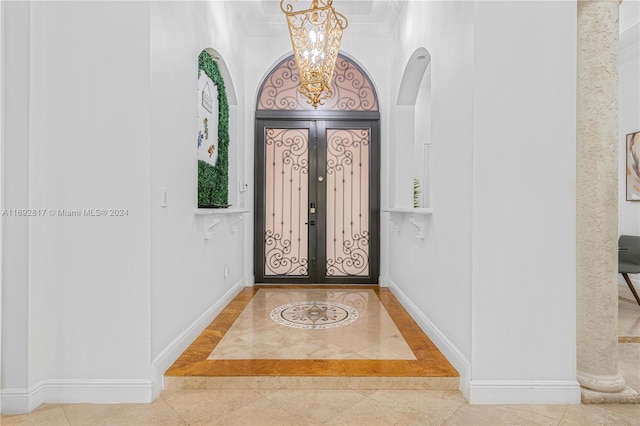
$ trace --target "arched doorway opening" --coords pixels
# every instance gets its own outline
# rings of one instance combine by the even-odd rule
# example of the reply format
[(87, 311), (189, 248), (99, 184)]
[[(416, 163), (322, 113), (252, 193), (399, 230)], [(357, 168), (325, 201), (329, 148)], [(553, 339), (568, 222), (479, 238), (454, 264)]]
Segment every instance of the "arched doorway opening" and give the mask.
[(345, 55), (338, 55), (332, 83), (333, 96), (315, 110), (297, 90), (299, 79), (293, 56), (289, 56), (276, 65), (264, 80), (260, 89), (256, 106), (255, 223), (254, 272), (257, 283), (309, 284), (314, 283), (343, 284), (376, 284), (379, 276), (380, 182), (379, 104), (373, 84), (365, 72)]

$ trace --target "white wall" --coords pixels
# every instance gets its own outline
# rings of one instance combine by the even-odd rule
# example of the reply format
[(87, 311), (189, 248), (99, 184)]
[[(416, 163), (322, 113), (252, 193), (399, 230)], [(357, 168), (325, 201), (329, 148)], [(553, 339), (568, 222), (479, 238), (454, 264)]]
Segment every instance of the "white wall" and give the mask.
[[(474, 403), (520, 403), (524, 402), (579, 403), (579, 390), (575, 377), (575, 212), (573, 191), (575, 176), (575, 4), (562, 2), (514, 2), (432, 3), (412, 2), (407, 4), (398, 29), (398, 62), (403, 68), (410, 53), (422, 45), (432, 55), (432, 216), (426, 219), (425, 240), (415, 238), (415, 227), (405, 222), (400, 233), (392, 231), (390, 246), (390, 276), (394, 290), (460, 372), (463, 390)], [(400, 156), (394, 160), (397, 168), (413, 159)], [(395, 70), (398, 82), (403, 69)]]
[[(3, 186), (3, 207), (8, 209), (28, 206), (29, 189), (28, 182), (29, 148), (28, 142), (29, 132), (28, 112), (29, 108), (29, 55), (24, 54), (29, 50), (30, 31), (29, 18), (31, 6), (27, 3), (4, 3), (4, 19), (2, 26), (5, 43), (3, 70), (5, 83), (3, 95), (4, 107), (3, 134), (4, 138), (3, 155), (3, 182), (12, 182)], [(3, 246), (12, 250), (3, 250), (2, 289), (2, 383), (3, 389), (24, 389), (28, 387), (28, 275), (28, 220), (16, 218), (3, 218)], [(8, 43), (8, 36), (13, 36), (14, 42)]]
[[(2, 194), (4, 193), (4, 180), (1, 172), (4, 168), (4, 105), (5, 101), (4, 92), (4, 64), (5, 60), (4, 43), (5, 39), (4, 32), (4, 3), (0, 3), (0, 8), (0, 212), (4, 207), (4, 203)], [(2, 276), (3, 264), (2, 260), (3, 256), (3, 242), (4, 242), (2, 221), (0, 223), (0, 366), (2, 365)], [(2, 388), (2, 371), (0, 367), (0, 390)], [(0, 397), (0, 414), (2, 411), (2, 401)]]
[[(138, 387), (149, 375), (150, 358), (149, 343), (150, 240), (149, 209), (150, 142), (149, 121), (149, 3), (52, 3), (45, 2), (28, 4), (6, 4), (8, 51), (16, 61), (7, 77), (11, 89), (6, 99), (12, 110), (5, 142), (7, 161), (5, 202), (15, 208), (84, 209), (128, 209), (126, 217), (58, 217), (10, 218), (5, 221), (7, 253), (2, 262), (12, 267), (3, 270), (4, 312), (3, 409), (31, 407), (44, 399), (64, 400), (100, 379), (118, 385), (133, 385), (127, 391), (139, 398), (145, 392)], [(58, 386), (60, 392), (50, 399), (51, 389)]]
[[(203, 239), (204, 219), (193, 214), (197, 204), (197, 165), (196, 161), (197, 117), (197, 57), (204, 48), (215, 48), (231, 73), (233, 82), (226, 82), (228, 97), (235, 88), (241, 90), (244, 67), (242, 38), (232, 37), (238, 24), (228, 4), (223, 2), (155, 2), (151, 12), (151, 131), (154, 150), (151, 150), (151, 256), (152, 260), (151, 317), (151, 357), (166, 367), (180, 351), (181, 346), (173, 347), (172, 342), (206, 311), (244, 285), (245, 264), (251, 261), (243, 256), (243, 226), (234, 234), (225, 222), (215, 227), (211, 240)], [(237, 124), (245, 119), (234, 105), (230, 113), (230, 203), (237, 208), (238, 200), (237, 182), (243, 163), (238, 156), (245, 143), (244, 128)], [(160, 208), (161, 187), (168, 188), (168, 208)], [(224, 264), (229, 267), (229, 277), (224, 277)], [(250, 215), (245, 215), (244, 222), (251, 222)]]
[[(621, 28), (620, 41), (619, 72), (619, 127), (618, 162), (619, 166), (618, 185), (618, 226), (620, 235), (640, 235), (640, 203), (636, 202), (626, 201), (626, 135), (640, 130), (640, 81), (638, 77), (640, 70), (640, 20), (638, 2), (630, 2), (620, 9)], [(640, 286), (637, 274), (631, 274), (630, 278), (636, 287)], [(626, 289), (627, 285), (621, 275), (618, 275), (618, 283)]]
[[(478, 383), (476, 402), (488, 402), (497, 397), (520, 400), (523, 395), (531, 399), (537, 394), (542, 401), (578, 403), (579, 395), (575, 382), (575, 106), (576, 7), (571, 2), (516, 2), (500, 3), (478, 2), (475, 8), (474, 53), (473, 273), (472, 295), (472, 403), (474, 399), (474, 381)], [(523, 381), (520, 392), (501, 388), (502, 381)], [(526, 391), (526, 382), (534, 383), (534, 391)]]
[(619, 191), (618, 195), (619, 205), (619, 233), (629, 235), (640, 235), (640, 203), (636, 202), (626, 201), (626, 135), (640, 130), (640, 80), (638, 76), (640, 72), (640, 23), (636, 24), (620, 34), (620, 47), (621, 51), (619, 65), (619, 144), (618, 148), (619, 168)]
[[(619, 84), (619, 113), (618, 156), (619, 162), (618, 189), (618, 226), (620, 235), (640, 235), (640, 203), (626, 200), (626, 135), (640, 130), (640, 80), (638, 76), (640, 72), (640, 30), (639, 15), (630, 13), (624, 14), (625, 9), (621, 5), (621, 31), (624, 27), (622, 23), (627, 22), (629, 27), (620, 33)], [(640, 287), (640, 282), (637, 274), (631, 274), (630, 278), (636, 287)], [(621, 275), (618, 275), (618, 283), (627, 289), (627, 285)], [(628, 8), (634, 6), (634, 1), (624, 6)]]
[[(5, 412), (25, 412), (44, 402), (149, 402), (161, 387), (160, 376), (206, 323), (244, 283), (243, 230), (232, 234), (226, 223), (216, 228), (210, 241), (203, 240), (203, 218), (196, 218), (196, 97), (197, 57), (204, 47), (218, 50), (232, 74), (243, 80), (243, 44), (231, 36), (236, 17), (226, 3), (112, 2), (8, 2), (2, 27), (7, 37), (5, 76), (5, 157), (3, 201), (5, 208), (82, 209), (127, 209), (124, 217), (65, 217), (3, 218), (5, 250), (3, 254), (2, 365), (2, 407)], [(230, 161), (230, 199), (238, 202), (237, 185), (243, 140), (242, 113), (232, 106)], [(161, 187), (169, 188), (169, 207), (160, 208)], [(229, 278), (222, 277), (225, 262), (230, 270)]]
[[(400, 232), (391, 227), (389, 249), (391, 289), (407, 304), (413, 304), (412, 313), (462, 375), (466, 375), (471, 354), (471, 223), (473, 131), (472, 120), (473, 91), (473, 3), (455, 2), (409, 2), (405, 6), (399, 21), (395, 44), (400, 47), (394, 59), (394, 89), (397, 93), (401, 76), (411, 54), (419, 47), (424, 47), (431, 53), (432, 99), (431, 134), (432, 138), (431, 185), (433, 215), (426, 217), (425, 239), (416, 238), (417, 229), (405, 219)], [(394, 120), (395, 139), (392, 145), (397, 154), (392, 166), (398, 183), (396, 200), (404, 200), (404, 207), (409, 206), (413, 174), (414, 142), (401, 135), (408, 130)], [(404, 168), (410, 172), (402, 176), (396, 173)], [(424, 117), (416, 116), (415, 123), (423, 121)], [(402, 114), (398, 110), (412, 107), (398, 107), (395, 114)]]

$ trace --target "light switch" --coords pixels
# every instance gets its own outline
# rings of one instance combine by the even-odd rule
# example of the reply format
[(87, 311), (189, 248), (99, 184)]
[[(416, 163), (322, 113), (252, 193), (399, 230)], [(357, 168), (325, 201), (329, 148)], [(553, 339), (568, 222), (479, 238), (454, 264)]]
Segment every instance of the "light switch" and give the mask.
[(164, 187), (163, 187), (161, 191), (161, 207), (163, 207), (163, 208), (168, 206), (168, 188)]

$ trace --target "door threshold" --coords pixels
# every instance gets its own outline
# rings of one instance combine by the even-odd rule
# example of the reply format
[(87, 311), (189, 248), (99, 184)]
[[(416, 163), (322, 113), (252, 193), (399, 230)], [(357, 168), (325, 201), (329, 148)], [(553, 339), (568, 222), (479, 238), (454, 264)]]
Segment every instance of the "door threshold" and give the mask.
[(289, 284), (285, 283), (256, 283), (252, 286), (255, 288), (286, 288), (290, 289), (301, 288), (307, 289), (320, 288), (327, 289), (325, 288), (348, 289), (378, 289), (380, 288), (379, 284), (344, 284), (322, 283), (305, 284), (293, 283)]

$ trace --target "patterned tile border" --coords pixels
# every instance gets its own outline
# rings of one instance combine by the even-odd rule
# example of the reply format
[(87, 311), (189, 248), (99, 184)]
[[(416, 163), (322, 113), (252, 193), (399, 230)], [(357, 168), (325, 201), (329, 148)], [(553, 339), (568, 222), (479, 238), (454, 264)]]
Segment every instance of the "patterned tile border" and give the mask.
[[(257, 286), (243, 290), (200, 335), (166, 372), (165, 376), (178, 377), (279, 376), (300, 376), (323, 377), (331, 376), (366, 377), (459, 377), (457, 372), (424, 333), (388, 289), (382, 289), (376, 286)], [(349, 289), (370, 289), (374, 291), (398, 328), (417, 359), (411, 360), (282, 360), (277, 359), (243, 360), (207, 360), (209, 355), (260, 288)]]

